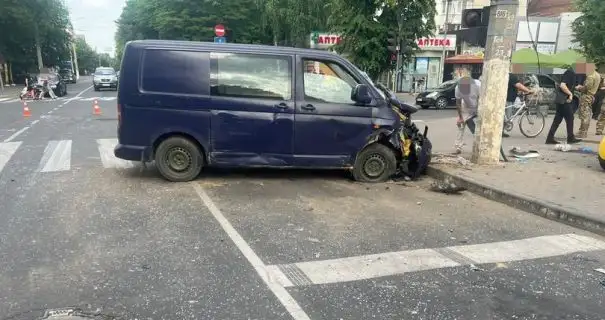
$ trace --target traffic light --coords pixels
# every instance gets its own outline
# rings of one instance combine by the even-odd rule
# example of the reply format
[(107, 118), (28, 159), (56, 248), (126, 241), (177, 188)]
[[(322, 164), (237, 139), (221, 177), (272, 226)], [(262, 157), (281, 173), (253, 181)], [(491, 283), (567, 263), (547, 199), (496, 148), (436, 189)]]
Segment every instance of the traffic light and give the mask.
[(476, 9), (467, 9), (463, 10), (462, 15), (462, 19), (461, 24), (462, 28), (467, 28), (484, 27), (488, 25), (489, 21), (490, 9), (490, 5), (485, 7)]
[(398, 44), (397, 37), (397, 33), (393, 31), (389, 31), (387, 40), (389, 45), (388, 46), (388, 50), (392, 53), (396, 53), (398, 50)]

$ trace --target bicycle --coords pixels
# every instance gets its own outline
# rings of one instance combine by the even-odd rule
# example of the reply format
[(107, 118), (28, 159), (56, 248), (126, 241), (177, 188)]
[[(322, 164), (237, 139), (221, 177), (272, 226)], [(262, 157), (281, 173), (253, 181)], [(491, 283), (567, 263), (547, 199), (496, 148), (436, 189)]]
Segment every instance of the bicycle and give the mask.
[[(538, 136), (544, 130), (545, 126), (545, 117), (543, 113), (538, 110), (533, 110), (538, 108), (534, 107), (531, 108), (527, 106), (526, 99), (527, 95), (523, 95), (521, 98), (521, 103), (517, 104), (513, 104), (505, 107), (506, 109), (513, 108), (515, 111), (510, 118), (505, 115), (503, 131), (510, 132), (514, 127), (514, 122), (517, 118), (520, 131), (525, 137), (530, 138), (534, 138)], [(534, 134), (529, 134), (525, 128), (524, 130), (524, 119), (526, 119), (529, 125), (533, 125), (535, 122), (539, 123), (539, 130)], [(537, 117), (537, 121), (533, 121), (530, 117), (535, 115)]]

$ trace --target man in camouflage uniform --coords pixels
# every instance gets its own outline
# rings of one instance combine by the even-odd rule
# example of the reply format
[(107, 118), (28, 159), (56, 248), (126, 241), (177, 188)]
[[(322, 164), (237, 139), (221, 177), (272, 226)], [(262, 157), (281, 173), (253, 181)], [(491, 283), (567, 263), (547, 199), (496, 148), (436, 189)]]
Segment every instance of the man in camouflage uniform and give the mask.
[(596, 135), (603, 135), (603, 134), (605, 127), (605, 98), (602, 102), (600, 112), (596, 125)]
[(576, 90), (581, 92), (580, 104), (578, 112), (581, 123), (580, 126), (579, 131), (576, 135), (577, 138), (586, 138), (592, 116), (592, 104), (594, 100), (594, 96), (600, 87), (601, 79), (600, 73), (596, 72), (594, 64), (590, 63), (586, 63), (586, 79), (583, 85), (576, 86)]

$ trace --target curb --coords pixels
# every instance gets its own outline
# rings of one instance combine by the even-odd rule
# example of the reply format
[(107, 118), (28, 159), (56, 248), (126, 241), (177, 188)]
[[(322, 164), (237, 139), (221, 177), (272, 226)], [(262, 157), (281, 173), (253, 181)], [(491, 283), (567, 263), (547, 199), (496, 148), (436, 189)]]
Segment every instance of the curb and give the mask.
[(456, 185), (466, 188), (468, 191), (483, 197), (538, 216), (563, 223), (575, 227), (602, 235), (605, 235), (605, 221), (600, 221), (585, 216), (582, 212), (545, 201), (540, 200), (523, 195), (496, 189), (467, 177), (456, 176), (441, 169), (430, 166), (427, 170), (427, 175), (433, 178), (438, 179), (450, 178)]

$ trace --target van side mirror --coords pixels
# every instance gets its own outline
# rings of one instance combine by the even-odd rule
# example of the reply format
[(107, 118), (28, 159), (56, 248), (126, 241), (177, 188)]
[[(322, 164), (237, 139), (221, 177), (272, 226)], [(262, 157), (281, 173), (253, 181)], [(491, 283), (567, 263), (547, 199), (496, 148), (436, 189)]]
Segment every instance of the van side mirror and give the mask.
[(357, 84), (355, 88), (354, 87), (351, 93), (351, 99), (361, 104), (367, 104), (371, 102), (372, 101), (372, 97), (369, 91), (369, 87), (365, 84)]

